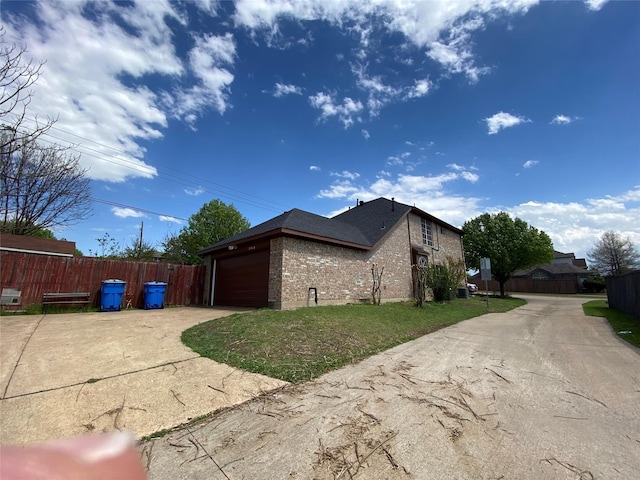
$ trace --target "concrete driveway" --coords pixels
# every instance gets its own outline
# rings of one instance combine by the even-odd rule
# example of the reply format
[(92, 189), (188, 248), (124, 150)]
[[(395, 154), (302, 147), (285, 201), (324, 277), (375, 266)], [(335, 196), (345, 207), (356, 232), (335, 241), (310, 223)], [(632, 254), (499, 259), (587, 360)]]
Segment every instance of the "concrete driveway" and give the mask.
[(228, 315), (240, 310), (184, 307), (158, 310), (132, 310), (112, 312), (0, 317), (0, 443), (5, 444), (26, 444), (85, 433), (126, 428), (141, 437), (188, 421), (216, 410), (238, 404), (281, 385), (285, 382), (245, 372), (202, 358), (180, 342), (182, 330), (204, 321)]
[(221, 413), (205, 422), (139, 445), (151, 480), (202, 479), (483, 479), (640, 479), (640, 352), (616, 337), (604, 319), (583, 316), (580, 297), (526, 297), (530, 304), (508, 313), (485, 315), (436, 332), (310, 382), (289, 386)]

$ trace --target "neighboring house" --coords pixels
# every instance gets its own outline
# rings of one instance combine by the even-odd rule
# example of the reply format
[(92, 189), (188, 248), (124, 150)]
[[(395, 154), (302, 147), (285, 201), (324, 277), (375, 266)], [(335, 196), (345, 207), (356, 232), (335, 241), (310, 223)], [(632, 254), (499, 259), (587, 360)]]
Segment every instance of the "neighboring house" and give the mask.
[(49, 239), (31, 236), (2, 233), (0, 236), (0, 250), (20, 252), (56, 256), (62, 256), (73, 257), (75, 250), (76, 243), (63, 240)]
[(552, 264), (538, 265), (532, 269), (516, 271), (512, 278), (516, 279), (520, 278), (540, 281), (541, 280), (558, 280), (569, 281), (574, 286), (574, 290), (568, 293), (579, 293), (582, 289), (583, 281), (590, 275), (594, 275), (586, 269), (567, 264)]
[(574, 253), (564, 253), (554, 250), (554, 259), (552, 260), (552, 264), (564, 264), (573, 265), (580, 268), (587, 269), (587, 264), (585, 259), (581, 258), (577, 259)]
[(572, 293), (579, 293), (582, 289), (583, 281), (589, 276), (595, 273), (588, 271), (585, 259), (576, 259), (574, 253), (565, 253), (554, 251), (554, 258), (550, 264), (543, 264), (527, 269), (516, 271), (512, 278), (517, 279), (519, 278), (537, 280), (561, 280), (570, 282), (576, 288)]
[[(517, 270), (505, 285), (506, 291), (517, 292), (567, 294), (580, 293), (583, 289), (583, 281), (587, 278), (596, 274), (596, 272), (587, 270), (586, 259), (576, 259), (574, 253), (565, 253), (554, 251), (554, 258), (551, 263), (538, 265), (527, 269)], [(497, 282), (491, 281), (487, 287), (491, 290), (499, 288)], [(479, 273), (471, 279), (481, 286)]]
[(442, 264), (448, 256), (457, 260), (463, 258), (462, 231), (417, 208), (381, 198), (367, 202), (362, 202), (331, 219), (300, 210), (294, 209), (203, 250), (197, 253), (204, 257), (207, 270), (205, 290), (210, 305), (265, 307), (288, 309), (317, 304), (344, 304), (371, 300), (372, 270), (373, 263), (384, 269), (382, 277), (382, 301), (399, 301), (413, 298), (412, 264)]

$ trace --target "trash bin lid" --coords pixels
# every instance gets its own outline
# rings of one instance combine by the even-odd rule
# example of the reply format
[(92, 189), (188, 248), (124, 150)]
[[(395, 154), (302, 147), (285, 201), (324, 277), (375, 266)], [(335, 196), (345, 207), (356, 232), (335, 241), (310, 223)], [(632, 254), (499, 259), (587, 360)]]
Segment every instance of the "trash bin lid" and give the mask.
[(167, 283), (166, 282), (152, 281), (150, 282), (146, 282), (145, 285), (167, 285)]
[(106, 279), (108, 280), (103, 280), (102, 283), (126, 283), (126, 281), (117, 279)]

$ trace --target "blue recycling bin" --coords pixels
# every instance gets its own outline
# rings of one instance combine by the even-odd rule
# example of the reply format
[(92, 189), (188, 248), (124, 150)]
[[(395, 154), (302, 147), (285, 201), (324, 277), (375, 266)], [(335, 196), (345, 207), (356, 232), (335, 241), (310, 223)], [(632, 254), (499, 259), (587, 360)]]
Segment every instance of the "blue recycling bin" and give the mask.
[(101, 294), (101, 311), (117, 311), (121, 310), (122, 300), (126, 287), (126, 281), (115, 279), (110, 279), (102, 281)]
[(163, 282), (146, 282), (144, 285), (144, 309), (159, 309), (164, 308), (164, 296), (167, 287), (167, 283)]

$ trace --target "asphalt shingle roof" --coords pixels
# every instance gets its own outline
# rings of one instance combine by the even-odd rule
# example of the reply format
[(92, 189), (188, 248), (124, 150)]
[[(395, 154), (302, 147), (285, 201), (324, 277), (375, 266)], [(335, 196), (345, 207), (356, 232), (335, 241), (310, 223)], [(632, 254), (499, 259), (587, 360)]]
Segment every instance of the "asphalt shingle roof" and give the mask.
[(564, 264), (544, 264), (540, 265), (527, 269), (522, 270), (518, 270), (512, 275), (515, 277), (519, 277), (528, 276), (536, 270), (543, 270), (553, 275), (568, 274), (588, 274), (589, 272), (584, 268), (578, 267), (572, 264), (562, 263)]
[(414, 208), (382, 197), (371, 201), (362, 203), (332, 218), (328, 218), (298, 209), (293, 209), (245, 231), (201, 250), (198, 254), (203, 255), (233, 244), (250, 238), (274, 235), (282, 233), (304, 236), (318, 237), (327, 241), (346, 244), (368, 248), (375, 246), (394, 226)]

